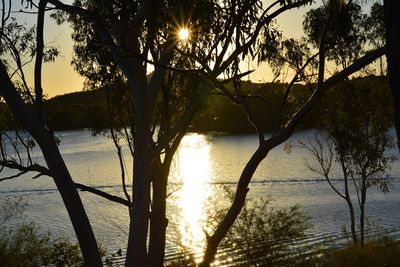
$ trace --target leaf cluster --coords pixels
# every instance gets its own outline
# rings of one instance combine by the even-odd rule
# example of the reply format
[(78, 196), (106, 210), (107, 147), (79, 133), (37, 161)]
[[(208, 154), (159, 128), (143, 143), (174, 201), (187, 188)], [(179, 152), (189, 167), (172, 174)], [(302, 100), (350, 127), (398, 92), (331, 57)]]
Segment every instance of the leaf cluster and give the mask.
[(14, 266), (18, 267), (27, 266), (37, 267), (42, 266), (67, 266), (76, 267), (84, 266), (84, 262), (77, 244), (73, 244), (65, 238), (61, 237), (55, 240), (51, 238), (50, 234), (41, 232), (39, 227), (32, 222), (25, 222), (23, 215), (27, 204), (20, 198), (15, 199), (7, 198), (0, 203), (0, 216), (5, 219), (0, 225), (0, 266)]
[(386, 90), (373, 90), (373, 86), (378, 86), (378, 80), (365, 79), (355, 89), (356, 84), (346, 81), (338, 85), (338, 89), (327, 95), (328, 100), (326, 103), (326, 115), (323, 122), (324, 128), (333, 142), (335, 151), (339, 161), (339, 156), (345, 163), (348, 174), (356, 179), (367, 179), (367, 187), (373, 186), (377, 186), (384, 192), (388, 192), (388, 182), (386, 178), (386, 174), (390, 169), (390, 165), (395, 159), (395, 157), (386, 153), (387, 150), (393, 147), (393, 138), (389, 135), (388, 130), (392, 125), (392, 112), (390, 107), (380, 105), (386, 99), (391, 97), (387, 94)]
[(362, 247), (358, 245), (349, 245), (343, 248), (331, 251), (324, 252), (322, 256), (315, 260), (316, 266), (327, 267), (351, 266), (356, 267), (370, 266), (381, 267), (388, 266), (392, 267), (399, 266), (400, 262), (400, 258), (398, 256), (400, 253), (400, 247), (398, 242), (389, 237), (385, 237), (377, 240), (370, 240)]
[[(36, 32), (35, 27), (28, 27), (17, 22), (16, 18), (11, 17), (7, 23), (3, 25), (1, 29), (0, 40), (0, 55), (2, 59), (5, 63), (7, 67), (16, 72), (16, 68), (17, 69), (23, 66), (25, 62), (30, 62), (34, 56), (36, 52), (36, 46), (34, 41), (36, 36)], [(15, 61), (16, 67), (14, 64)]]
[(375, 47), (381, 46), (381, 45), (385, 44), (386, 39), (385, 34), (386, 31), (384, 23), (384, 13), (383, 6), (381, 3), (377, 2), (371, 6), (370, 14), (365, 19), (365, 21), (364, 25), (366, 33), (368, 40), (369, 43)]
[[(363, 25), (367, 16), (362, 13), (361, 5), (356, 2), (352, 1), (348, 3), (344, 1), (337, 1), (337, 9), (338, 11), (334, 21), (330, 29), (328, 29), (328, 34), (326, 39), (327, 47), (329, 48), (327, 52), (327, 58), (334, 61), (338, 64), (344, 64), (347, 60), (351, 61), (357, 58), (363, 50), (366, 39)], [(320, 38), (322, 32), (328, 16), (329, 9), (329, 5), (323, 5), (315, 9), (312, 9), (306, 13), (303, 23), (303, 28), (309, 40), (316, 48), (319, 46)]]
[(240, 251), (240, 255), (247, 264), (255, 266), (295, 266), (297, 259), (293, 256), (300, 252), (301, 248), (295, 246), (296, 241), (306, 236), (306, 231), (311, 227), (310, 218), (301, 209), (299, 205), (292, 206), (285, 209), (281, 209), (273, 208), (270, 199), (265, 200), (251, 201), (246, 204), (242, 211), (229, 232), (226, 242), (234, 244)]

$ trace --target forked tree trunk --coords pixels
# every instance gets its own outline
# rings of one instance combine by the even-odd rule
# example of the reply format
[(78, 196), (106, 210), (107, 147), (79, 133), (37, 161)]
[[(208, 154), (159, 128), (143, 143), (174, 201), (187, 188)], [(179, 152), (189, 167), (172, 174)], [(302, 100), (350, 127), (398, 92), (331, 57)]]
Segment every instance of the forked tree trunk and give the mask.
[(206, 87), (200, 86), (200, 93), (190, 105), (190, 108), (184, 116), (186, 115), (185, 120), (177, 129), (177, 135), (173, 138), (168, 139), (171, 144), (165, 150), (163, 162), (161, 162), (160, 154), (153, 161), (153, 167), (152, 186), (153, 192), (152, 205), (152, 209), (150, 221), (150, 232), (148, 264), (149, 267), (159, 267), (163, 266), (165, 253), (166, 235), (166, 231), (168, 224), (168, 220), (166, 217), (166, 211), (167, 191), (168, 179), (173, 158), (178, 147), (188, 128), (197, 109), (205, 95), (209, 90), (211, 84), (207, 82), (205, 86)]
[[(355, 214), (353, 204), (351, 200), (349, 189), (349, 181), (347, 171), (345, 164), (345, 161), (343, 157), (342, 153), (340, 153), (340, 163), (341, 167), (344, 177), (344, 188), (345, 194), (344, 196), (348, 206), (349, 210), (351, 223), (350, 227), (351, 231), (353, 244), (357, 244), (358, 242), (357, 234), (356, 229), (356, 225)], [(340, 151), (344, 151), (341, 148)]]
[(73, 181), (56, 144), (53, 135), (44, 127), (42, 123), (33, 111), (29, 109), (23, 101), (12, 83), (2, 62), (0, 62), (0, 93), (4, 98), (13, 113), (22, 124), (30, 133), (39, 145), (56, 185), (61, 196), (76, 234), (86, 266), (102, 266), (101, 258), (94, 234), (80, 198)]

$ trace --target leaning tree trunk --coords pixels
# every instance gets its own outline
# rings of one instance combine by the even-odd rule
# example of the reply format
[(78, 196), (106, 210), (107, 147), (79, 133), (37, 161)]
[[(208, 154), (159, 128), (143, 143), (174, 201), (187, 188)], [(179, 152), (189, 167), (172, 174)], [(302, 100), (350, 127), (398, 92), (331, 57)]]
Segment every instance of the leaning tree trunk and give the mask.
[(12, 83), (5, 68), (4, 64), (0, 61), (0, 95), (2, 95), (13, 113), (22, 124), (30, 133), (39, 145), (41, 149), (51, 174), (60, 193), (63, 201), (76, 234), (85, 262), (86, 266), (102, 266), (102, 262), (96, 240), (88, 218), (80, 198), (73, 181), (56, 144), (53, 136), (44, 126), (39, 118), (25, 104)]
[(400, 15), (400, 1), (396, 0), (385, 0), (384, 3), (385, 27), (386, 27), (386, 41), (387, 53), (386, 53), (388, 65), (388, 74), (390, 83), (394, 106), (395, 114), (395, 125), (397, 136), (397, 144), (400, 151)]
[(254, 173), (261, 162), (267, 155), (271, 149), (277, 146), (289, 138), (292, 132), (291, 131), (284, 130), (280, 133), (266, 141), (261, 145), (259, 147), (247, 163), (240, 177), (233, 202), (223, 220), (221, 221), (212, 235), (206, 237), (207, 244), (203, 259), (199, 266), (202, 267), (209, 267), (214, 260), (218, 247), (222, 240), (224, 238), (236, 219), (245, 203), (247, 193), (249, 189), (248, 186)]
[(68, 213), (80, 245), (86, 266), (102, 266), (102, 263), (97, 243), (88, 218), (80, 198), (73, 181), (56, 144), (53, 135), (49, 134), (45, 141), (38, 142), (50, 171), (53, 177), (58, 190), (60, 193)]
[(295, 114), (290, 120), (287, 125), (276, 134), (269, 139), (263, 142), (251, 158), (243, 171), (238, 184), (234, 200), (227, 214), (221, 223), (217, 227), (216, 231), (212, 235), (207, 237), (207, 245), (203, 260), (199, 266), (204, 267), (210, 266), (215, 257), (219, 243), (220, 243), (229, 230), (243, 206), (246, 196), (251, 178), (261, 161), (266, 157), (270, 150), (287, 140), (292, 134), (295, 129), (305, 116), (309, 114), (312, 109), (320, 99), (324, 92), (345, 78), (361, 69), (383, 55), (385, 51), (383, 48), (379, 48), (379, 49), (372, 51), (356, 61), (348, 67), (340, 72), (329, 78), (322, 84), (318, 84), (316, 89), (310, 98)]

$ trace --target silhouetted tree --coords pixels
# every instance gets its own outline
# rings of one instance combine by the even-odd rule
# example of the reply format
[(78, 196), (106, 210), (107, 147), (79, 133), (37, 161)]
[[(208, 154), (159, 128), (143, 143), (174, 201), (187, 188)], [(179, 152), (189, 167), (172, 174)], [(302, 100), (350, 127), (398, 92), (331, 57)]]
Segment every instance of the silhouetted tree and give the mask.
[[(347, 62), (352, 61), (360, 55), (364, 49), (365, 37), (363, 25), (365, 18), (360, 5), (352, 1), (349, 2), (341, 1), (338, 7), (338, 14), (335, 18), (334, 22), (330, 28), (326, 40), (327, 46), (329, 49), (327, 53), (327, 59), (332, 60), (337, 64), (347, 67)], [(303, 25), (304, 30), (309, 40), (314, 46), (318, 47), (320, 36), (324, 26), (324, 22), (328, 14), (329, 5), (323, 5), (306, 13)]]
[[(325, 177), (335, 192), (346, 201), (350, 212), (352, 238), (354, 243), (358, 242), (356, 228), (354, 207), (349, 189), (355, 180), (356, 175), (362, 183), (355, 190), (360, 194), (359, 203), (361, 213), (360, 220), (361, 235), (360, 233), (361, 245), (364, 241), (364, 208), (367, 188), (373, 184), (367, 182), (367, 180), (384, 181), (368, 175), (369, 171), (353, 173), (361, 168), (371, 168), (373, 174), (383, 175), (390, 160), (383, 155), (384, 149), (390, 147), (391, 142), (386, 130), (390, 127), (390, 120), (386, 116), (390, 116), (391, 112), (385, 109), (375, 112), (378, 106), (377, 101), (373, 102), (373, 96), (369, 95), (370, 100), (365, 95), (370, 91), (359, 89), (358, 92), (351, 81), (347, 80), (338, 87), (337, 93), (328, 95), (324, 106), (321, 110), (323, 115), (323, 129), (328, 130), (328, 136), (317, 136), (314, 141), (304, 145), (319, 162), (319, 169), (310, 168)], [(345, 68), (364, 48), (367, 42), (375, 47), (383, 44), (382, 26), (383, 22), (382, 5), (374, 4), (369, 15), (362, 14), (360, 5), (354, 2), (340, 2), (339, 7), (339, 14), (336, 22), (327, 41), (327, 45), (333, 48), (333, 52), (329, 56), (331, 60)], [(309, 40), (314, 43), (315, 38), (321, 30), (320, 22), (327, 13), (327, 6), (322, 6), (307, 13), (303, 25)], [(343, 179), (344, 191), (340, 192), (334, 185), (329, 175), (333, 158), (339, 163), (343, 171)], [(375, 113), (379, 118), (361, 115), (360, 110), (366, 114)], [(361, 166), (366, 162), (370, 162), (370, 166)], [(383, 161), (382, 169), (378, 168)], [(374, 142), (369, 143), (370, 139), (374, 139)]]
[[(393, 147), (393, 139), (387, 131), (392, 124), (391, 107), (381, 107), (382, 99), (389, 97), (384, 92), (383, 88), (379, 88), (377, 84), (368, 81), (356, 87), (357, 81), (347, 82), (337, 85), (342, 88), (327, 95), (327, 99), (323, 106), (324, 114), (321, 126), (321, 132), (315, 135), (315, 140), (300, 141), (300, 145), (308, 150), (316, 162), (317, 168), (314, 163), (307, 162), (308, 167), (314, 172), (324, 177), (336, 194), (346, 201), (349, 209), (353, 243), (364, 245), (365, 235), (365, 207), (367, 196), (367, 192), (370, 187), (376, 187), (386, 194), (389, 190), (389, 182), (387, 178), (387, 173), (390, 169), (390, 164), (395, 160), (394, 156), (387, 154), (387, 150)], [(339, 183), (332, 180), (331, 167), (335, 163), (339, 165), (343, 175)], [(356, 225), (355, 202), (354, 197), (359, 208), (359, 217), (360, 235), (357, 234)]]
[[(161, 266), (164, 255), (166, 220), (165, 213), (167, 179), (173, 155), (203, 97), (214, 87), (236, 104), (244, 108), (259, 137), (259, 146), (244, 168), (239, 180), (232, 205), (213, 233), (207, 235), (207, 245), (202, 266), (209, 266), (214, 259), (219, 244), (227, 233), (244, 205), (250, 181), (259, 164), (267, 155), (269, 151), (289, 138), (302, 119), (306, 116), (328, 88), (367, 65), (384, 53), (384, 49), (379, 48), (357, 59), (335, 75), (325, 79), (325, 54), (328, 50), (325, 40), (337, 12), (337, 1), (330, 1), (329, 15), (318, 42), (318, 76), (314, 93), (272, 137), (266, 139), (261, 126), (254, 118), (248, 96), (241, 92), (239, 80), (246, 75), (239, 67), (240, 62), (246, 58), (268, 60), (278, 51), (279, 35), (273, 22), (276, 17), (287, 10), (304, 5), (311, 1), (274, 1), (266, 6), (260, 1), (76, 1), (75, 5), (65, 4), (57, 0), (40, 0), (38, 7), (38, 22), (36, 30), (35, 87), (32, 96), (34, 106), (33, 111), (21, 98), (3, 61), (0, 67), (0, 92), (12, 111), (40, 146), (48, 167), (3, 162), (7, 167), (16, 168), (23, 172), (36, 171), (53, 177), (67, 209), (80, 244), (87, 266), (101, 266), (101, 259), (93, 233), (77, 191), (80, 188), (126, 205), (130, 213), (130, 224), (126, 262), (126, 266)], [(132, 192), (125, 192), (125, 198), (116, 197), (83, 185), (74, 183), (60, 154), (52, 132), (46, 128), (42, 116), (41, 63), (43, 59), (43, 25), (47, 5), (70, 14), (70, 19), (79, 30), (76, 36), (78, 52), (82, 52), (82, 58), (75, 62), (77, 68), (86, 73), (95, 86), (126, 84), (129, 90), (127, 105), (133, 108), (130, 124), (131, 138), (134, 156)], [(175, 109), (167, 118), (156, 114), (168, 115), (170, 99), (181, 94), (187, 97), (182, 103), (183, 110)], [(181, 27), (188, 27), (192, 36), (187, 40), (180, 40), (177, 33)], [(13, 37), (3, 31), (2, 44), (9, 44), (13, 50)], [(303, 67), (298, 70), (289, 86), (291, 88), (303, 71)], [(2, 19), (3, 27), (7, 25), (9, 13), (5, 12)], [(232, 91), (226, 87), (226, 82), (237, 84)], [(153, 71), (152, 76), (146, 76), (151, 64)], [(154, 138), (157, 125), (163, 126)], [(312, 62), (306, 59), (303, 66), (307, 66)], [(223, 74), (227, 79), (222, 82), (219, 78)], [(35, 8), (33, 1), (24, 1)], [(167, 84), (168, 80), (175, 85)]]
[[(385, 32), (384, 13), (383, 6), (380, 2), (376, 2), (371, 6), (370, 13), (366, 17), (364, 23), (364, 27), (366, 35), (367, 40), (369, 44), (376, 48), (379, 47), (384, 46), (386, 42)], [(386, 69), (383, 63), (383, 59), (382, 56), (379, 60), (380, 66), (380, 75), (384, 75), (386, 73)]]
[[(21, 173), (3, 179), (17, 177), (30, 171), (39, 173), (37, 177), (44, 174), (53, 177), (57, 188), (65, 205), (78, 239), (86, 264), (90, 266), (101, 266), (102, 262), (97, 244), (88, 218), (75, 185), (60, 153), (55, 139), (52, 132), (47, 129), (44, 123), (42, 115), (42, 100), (43, 94), (41, 86), (41, 65), (44, 60), (53, 60), (57, 50), (50, 49), (50, 53), (46, 52), (43, 39), (44, 17), (47, 1), (41, 1), (38, 7), (37, 28), (27, 29), (11, 17), (11, 2), (2, 2), (0, 37), (1, 56), (0, 71), (0, 94), (24, 129), (26, 129), (40, 147), (48, 168), (38, 165), (30, 156), (30, 152), (34, 143), (30, 142), (30, 138), (21, 138), (21, 132), (17, 131), (12, 139), (6, 134), (2, 133), (1, 152), (1, 166), (16, 169)], [(35, 58), (35, 62), (34, 81), (35, 79), (34, 93), (28, 86), (26, 81), (23, 67)], [(18, 155), (16, 159), (12, 156), (14, 152)], [(5, 144), (9, 144), (11, 148), (7, 149)], [(20, 80), (14, 84), (12, 80)]]
[[(213, 234), (207, 237), (207, 247), (203, 262), (200, 266), (208, 266), (214, 258), (217, 247), (232, 225), (244, 204), (248, 189), (249, 184), (254, 173), (261, 161), (265, 159), (270, 150), (287, 140), (304, 117), (308, 115), (312, 108), (316, 105), (327, 90), (340, 81), (359, 70), (384, 54), (384, 49), (379, 49), (366, 54), (362, 57), (354, 61), (345, 68), (328, 78), (325, 78), (325, 66), (326, 54), (329, 54), (329, 49), (333, 49), (329, 42), (329, 37), (333, 36), (334, 32), (332, 30), (338, 14), (340, 14), (342, 1), (329, 1), (327, 8), (328, 11), (322, 24), (324, 25), (319, 36), (318, 49), (318, 53), (314, 55), (306, 56), (308, 53), (302, 42), (290, 42), (283, 52), (272, 49), (271, 53), (262, 53), (263, 58), (271, 63), (278, 62), (286, 65), (295, 70), (295, 74), (289, 83), (286, 92), (283, 104), (283, 107), (293, 86), (297, 82), (306, 80), (309, 76), (306, 70), (310, 69), (311, 76), (314, 77), (314, 84), (309, 83), (310, 88), (313, 88), (313, 92), (309, 99), (296, 110), (287, 122), (278, 129), (271, 137), (266, 139), (264, 135), (257, 127), (257, 123), (254, 123), (259, 137), (259, 145), (257, 149), (246, 164), (242, 172), (237, 185), (233, 202), (224, 218), (213, 233)], [(298, 64), (293, 64), (293, 59), (299, 60)], [(236, 101), (236, 103), (241, 104), (245, 107), (247, 105)], [(300, 57), (298, 56), (300, 52), (303, 52)], [(314, 70), (316, 65), (317, 71)], [(296, 51), (298, 53), (290, 53)], [(298, 49), (291, 49), (294, 47)]]

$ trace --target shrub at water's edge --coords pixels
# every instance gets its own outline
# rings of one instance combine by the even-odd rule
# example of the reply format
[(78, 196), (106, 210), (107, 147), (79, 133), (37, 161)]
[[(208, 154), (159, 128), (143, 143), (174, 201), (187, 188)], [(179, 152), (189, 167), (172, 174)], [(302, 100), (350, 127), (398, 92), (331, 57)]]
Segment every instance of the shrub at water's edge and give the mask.
[[(307, 237), (306, 232), (312, 227), (309, 216), (297, 205), (286, 208), (273, 208), (271, 199), (263, 199), (255, 201), (249, 201), (244, 208), (221, 246), (221, 252), (227, 248), (231, 248), (229, 254), (220, 257), (221, 263), (225, 262), (231, 266), (253, 266), (332, 267), (400, 267), (400, 243), (382, 232), (377, 236), (371, 236), (364, 246), (349, 244), (344, 247), (337, 248), (334, 244), (335, 240), (329, 240), (316, 245), (306, 245), (301, 242)], [(183, 249), (176, 259), (167, 263), (166, 266), (171, 267), (196, 266), (196, 257), (187, 250)], [(216, 212), (209, 221), (209, 225), (213, 225), (220, 212)]]
[[(304, 213), (299, 205), (286, 208), (275, 208), (271, 205), (272, 199), (263, 199), (255, 201), (248, 201), (239, 216), (221, 245), (221, 249), (228, 248), (233, 248), (226, 256), (229, 258), (228, 263), (234, 266), (303, 266), (308, 261), (307, 257), (302, 256), (307, 248), (303, 246), (295, 246), (295, 243), (301, 239), (306, 237), (306, 231), (311, 228), (310, 217)], [(189, 266), (196, 266), (195, 257), (185, 250), (177, 259), (167, 264), (168, 267)], [(224, 212), (220, 211), (210, 217), (209, 221), (209, 225), (213, 225)]]
[[(343, 267), (347, 266), (358, 267), (393, 267), (400, 266), (400, 243), (385, 235), (374, 237), (367, 241), (363, 248), (352, 244), (342, 248), (333, 250), (329, 248), (321, 250), (305, 246), (297, 246), (306, 235), (306, 231), (311, 228), (310, 219), (298, 205), (282, 209), (272, 207), (270, 198), (265, 200), (249, 201), (226, 238), (222, 247), (235, 246), (235, 255), (228, 255), (233, 259), (231, 263), (235, 266), (278, 266)], [(20, 198), (8, 198), (0, 202), (0, 262), (0, 266), (65, 266), (78, 267), (83, 266), (83, 260), (78, 245), (70, 242), (67, 238), (63, 237), (52, 239), (50, 234), (41, 232), (39, 227), (32, 222), (27, 222), (24, 213), (27, 204)], [(196, 266), (196, 259), (188, 250), (184, 250), (175, 260), (165, 265), (170, 267)], [(113, 266), (113, 259), (109, 258), (104, 262), (109, 266)], [(101, 254), (105, 255), (104, 249)]]
[[(0, 267), (10, 267), (8, 266), (20, 267), (31, 266), (29, 267), (58, 266), (80, 267), (85, 265), (78, 245), (70, 242), (67, 237), (52, 238), (49, 232), (43, 233), (40, 228), (33, 222), (28, 222), (25, 220), (24, 211), (27, 205), (22, 198), (9, 198), (1, 200), (0, 205)], [(102, 249), (102, 256), (105, 256), (105, 250)]]
[(245, 205), (240, 215), (227, 235), (226, 242), (234, 245), (238, 248), (239, 256), (238, 261), (243, 262), (252, 266), (297, 266), (303, 262), (304, 258), (295, 256), (303, 253), (305, 248), (300, 246), (296, 246), (296, 242), (306, 237), (306, 231), (312, 227), (309, 216), (304, 213), (299, 205), (292, 206), (287, 208), (276, 208), (272, 207), (270, 199), (263, 199), (256, 201), (251, 201)]
[(348, 266), (357, 267), (395, 267), (400, 266), (400, 243), (387, 236), (379, 239), (371, 240), (367, 241), (363, 248), (359, 245), (351, 244), (341, 249), (325, 252), (322, 256), (315, 260), (315, 266), (326, 267), (344, 267)]

